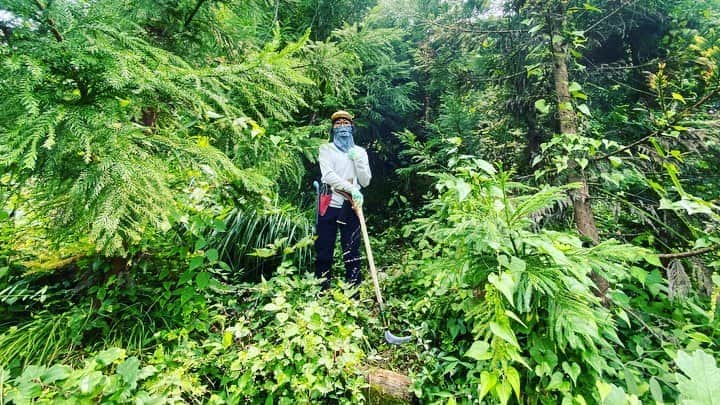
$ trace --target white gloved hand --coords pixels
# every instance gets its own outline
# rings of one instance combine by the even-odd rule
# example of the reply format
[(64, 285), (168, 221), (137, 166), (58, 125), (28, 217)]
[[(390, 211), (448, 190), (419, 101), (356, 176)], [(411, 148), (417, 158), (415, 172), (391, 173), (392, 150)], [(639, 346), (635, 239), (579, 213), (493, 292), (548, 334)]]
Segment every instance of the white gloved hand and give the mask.
[(357, 158), (359, 157), (359, 149), (356, 147), (352, 147), (347, 153), (348, 158), (353, 161)]
[(362, 206), (364, 199), (364, 198), (362, 194), (359, 190), (356, 190), (352, 192), (351, 196), (354, 204), (358, 206)]

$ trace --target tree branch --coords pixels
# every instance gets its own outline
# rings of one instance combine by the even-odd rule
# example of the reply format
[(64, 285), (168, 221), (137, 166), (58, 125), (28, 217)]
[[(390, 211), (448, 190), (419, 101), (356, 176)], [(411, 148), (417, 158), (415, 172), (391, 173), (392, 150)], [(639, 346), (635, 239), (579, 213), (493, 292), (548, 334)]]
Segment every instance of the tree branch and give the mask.
[(618, 154), (634, 147), (646, 141), (650, 138), (658, 135), (668, 128), (676, 124), (689, 113), (699, 107), (711, 98), (719, 93), (720, 93), (720, 86), (708, 93), (691, 106), (684, 109), (675, 116), (673, 120), (668, 123), (663, 127), (621, 148), (607, 154), (593, 158), (592, 160), (595, 161), (605, 159)]
[(207, 0), (198, 0), (197, 4), (196, 5), (192, 11), (186, 19), (184, 23), (184, 29), (188, 29), (187, 28), (199, 10), (200, 8)]
[(695, 250), (688, 251), (684, 252), (664, 254), (659, 254), (658, 257), (663, 260), (667, 260), (678, 259), (697, 256), (714, 251), (720, 246), (717, 245), (715, 246), (707, 247)]
[(458, 26), (454, 26), (441, 24), (435, 21), (427, 20), (428, 24), (443, 28), (450, 31), (462, 32), (480, 34), (504, 34), (521, 33), (528, 32), (528, 30), (519, 29), (495, 30), (479, 30), (467, 28), (463, 28)]
[(622, 4), (618, 7), (597, 21), (589, 27), (583, 31), (583, 32), (587, 33), (591, 31), (601, 23), (605, 20), (609, 18), (624, 8), (635, 2), (637, 0), (632, 0)]
[[(54, 36), (58, 42), (62, 42), (64, 39), (57, 27), (55, 23), (50, 17), (46, 17), (46, 22)], [(40, 0), (35, 0), (35, 3), (41, 12), (46, 12), (47, 8)]]

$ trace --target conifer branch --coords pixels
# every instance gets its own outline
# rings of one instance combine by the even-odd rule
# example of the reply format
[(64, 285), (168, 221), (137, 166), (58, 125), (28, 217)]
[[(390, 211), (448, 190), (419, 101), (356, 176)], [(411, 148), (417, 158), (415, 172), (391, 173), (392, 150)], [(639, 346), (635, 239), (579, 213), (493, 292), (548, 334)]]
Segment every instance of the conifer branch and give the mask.
[[(55, 23), (50, 17), (46, 17), (46, 22), (48, 25), (51, 31), (58, 42), (62, 42), (64, 39), (62, 35), (57, 28), (56, 24)], [(45, 12), (47, 8), (40, 0), (35, 0), (35, 3), (38, 7), (41, 12)]]
[(207, 0), (198, 0), (198, 1), (194, 8), (188, 16), (184, 22), (184, 29), (188, 29), (187, 28), (199, 10), (200, 8)]

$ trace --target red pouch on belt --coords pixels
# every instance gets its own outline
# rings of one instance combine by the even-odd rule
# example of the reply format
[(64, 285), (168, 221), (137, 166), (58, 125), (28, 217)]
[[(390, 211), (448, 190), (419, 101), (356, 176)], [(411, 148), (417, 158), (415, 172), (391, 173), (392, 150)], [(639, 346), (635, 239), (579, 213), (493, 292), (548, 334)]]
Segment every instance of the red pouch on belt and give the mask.
[(318, 204), (319, 215), (324, 217), (330, 204), (332, 199), (332, 190), (330, 186), (326, 184), (322, 184), (320, 191), (319, 199)]

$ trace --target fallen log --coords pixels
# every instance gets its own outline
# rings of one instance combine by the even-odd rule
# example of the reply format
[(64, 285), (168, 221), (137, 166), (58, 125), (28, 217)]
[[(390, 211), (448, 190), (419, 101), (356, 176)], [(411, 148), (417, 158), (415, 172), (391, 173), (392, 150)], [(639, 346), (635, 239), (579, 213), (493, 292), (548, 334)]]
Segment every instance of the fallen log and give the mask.
[(406, 376), (392, 371), (378, 368), (374, 368), (367, 371), (365, 375), (368, 386), (366, 396), (369, 404), (374, 405), (395, 405), (416, 403), (415, 397), (409, 390), (412, 381)]

